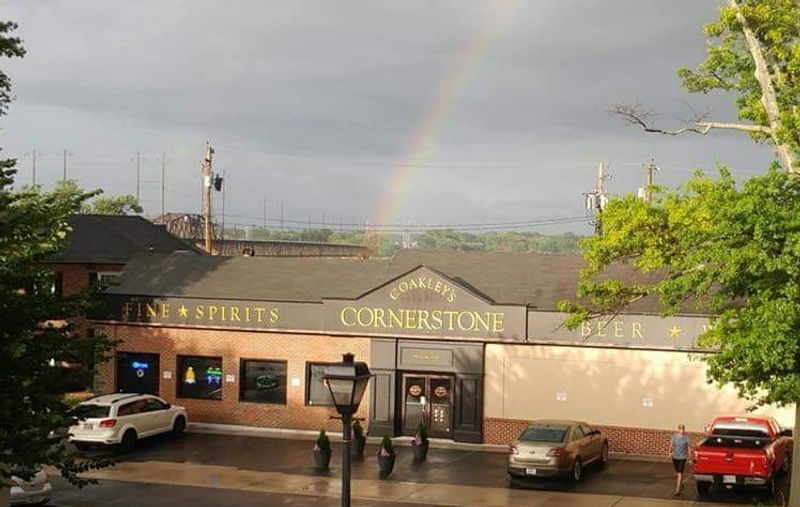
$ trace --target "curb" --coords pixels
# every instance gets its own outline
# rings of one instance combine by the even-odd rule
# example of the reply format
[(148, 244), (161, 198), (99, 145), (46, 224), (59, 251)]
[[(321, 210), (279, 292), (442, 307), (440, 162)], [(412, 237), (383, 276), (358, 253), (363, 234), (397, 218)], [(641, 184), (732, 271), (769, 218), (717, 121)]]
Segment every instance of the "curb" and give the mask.
[[(230, 436), (239, 436), (312, 441), (317, 437), (318, 431), (275, 428), (267, 428), (209, 423), (188, 423), (187, 432), (193, 433)], [(504, 445), (455, 442), (450, 440), (430, 438), (430, 448), (483, 452), (508, 453), (508, 447)], [(668, 457), (655, 455), (645, 455), (620, 452), (611, 452), (610, 455), (616, 459), (632, 461), (651, 462), (669, 462)], [(393, 444), (401, 446), (411, 446), (412, 437), (402, 436), (392, 438)], [(342, 442), (342, 434), (328, 432), (329, 439), (334, 442)], [(374, 444), (378, 444), (382, 437), (368, 436), (367, 441)]]

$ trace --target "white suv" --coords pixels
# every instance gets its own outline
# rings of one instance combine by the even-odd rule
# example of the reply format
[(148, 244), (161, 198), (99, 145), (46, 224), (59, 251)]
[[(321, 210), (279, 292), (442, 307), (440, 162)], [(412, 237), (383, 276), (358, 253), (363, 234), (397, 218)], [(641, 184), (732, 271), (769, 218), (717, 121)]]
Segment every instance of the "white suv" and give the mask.
[(80, 448), (90, 444), (118, 445), (122, 451), (128, 451), (135, 447), (138, 439), (166, 432), (170, 432), (179, 437), (186, 428), (188, 418), (184, 407), (171, 405), (159, 397), (147, 394), (116, 393), (94, 397), (80, 403), (75, 409), (76, 423), (69, 428), (69, 440)]

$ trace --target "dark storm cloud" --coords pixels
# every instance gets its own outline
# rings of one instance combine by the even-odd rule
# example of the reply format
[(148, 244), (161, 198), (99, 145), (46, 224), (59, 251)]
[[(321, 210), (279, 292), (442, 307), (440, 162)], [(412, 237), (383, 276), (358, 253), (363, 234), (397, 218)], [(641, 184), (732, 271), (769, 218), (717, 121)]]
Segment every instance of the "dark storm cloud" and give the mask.
[[(406, 160), (408, 146), (433, 108), (437, 92), (475, 36), (497, 15), (486, 46), (478, 48), (431, 138), (397, 220), (423, 222), (513, 221), (540, 216), (571, 216), (582, 211), (580, 193), (592, 184), (597, 161), (606, 160), (616, 173), (612, 191), (631, 191), (641, 184), (641, 164), (655, 155), (662, 163), (661, 180), (675, 185), (688, 176), (690, 167), (710, 167), (720, 154), (743, 175), (762, 170), (771, 153), (734, 134), (687, 140), (648, 137), (610, 117), (606, 111), (618, 100), (640, 100), (661, 111), (664, 125), (689, 114), (683, 99), (698, 107), (711, 106), (720, 118), (735, 117), (726, 97), (686, 97), (675, 76), (676, 68), (702, 61), (704, 50), (703, 24), (715, 17), (716, 1), (573, 0), (448, 2), (344, 1), (242, 2), (4, 2), (4, 16), (17, 21), (29, 52), (25, 60), (5, 63), (19, 97), (4, 125), (4, 149), (19, 156), (35, 147), (43, 152), (41, 178), (58, 178), (58, 150), (67, 146), (74, 155), (74, 173), (89, 187), (101, 186), (112, 192), (131, 191), (131, 155), (138, 150), (148, 153), (147, 179), (159, 178), (156, 157), (168, 150), (170, 162), (170, 208), (197, 209), (197, 167), (206, 138), (215, 140), (219, 166), (230, 170), (230, 212), (252, 222), (262, 214), (264, 196), (276, 207), (281, 200), (296, 216), (369, 217), (381, 206), (394, 165)], [(151, 185), (145, 187), (145, 199), (159, 194)], [(146, 210), (157, 213), (159, 204), (149, 201)]]

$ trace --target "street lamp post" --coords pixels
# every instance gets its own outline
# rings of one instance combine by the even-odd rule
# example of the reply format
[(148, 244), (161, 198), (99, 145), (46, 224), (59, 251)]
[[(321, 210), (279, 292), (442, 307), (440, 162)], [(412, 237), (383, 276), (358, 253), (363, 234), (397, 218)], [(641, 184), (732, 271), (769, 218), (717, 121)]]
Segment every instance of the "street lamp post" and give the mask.
[(343, 450), (342, 487), (342, 507), (350, 507), (350, 468), (351, 428), (352, 416), (356, 413), (370, 378), (370, 371), (365, 362), (354, 362), (354, 355), (346, 352), (341, 363), (336, 363), (326, 367), (323, 377), (330, 390), (334, 405), (341, 418), (343, 425), (343, 436), (344, 446)]

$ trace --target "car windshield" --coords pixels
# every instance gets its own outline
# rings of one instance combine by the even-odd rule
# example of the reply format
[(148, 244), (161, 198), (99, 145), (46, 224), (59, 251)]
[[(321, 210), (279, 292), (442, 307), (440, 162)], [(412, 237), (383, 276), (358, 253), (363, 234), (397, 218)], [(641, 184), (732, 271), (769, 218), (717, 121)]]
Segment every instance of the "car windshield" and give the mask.
[(110, 406), (104, 405), (87, 404), (85, 405), (79, 405), (74, 408), (72, 414), (75, 417), (79, 419), (100, 418), (108, 417), (110, 410)]
[(558, 443), (563, 442), (566, 432), (566, 428), (533, 427), (530, 427), (524, 431), (520, 437), (520, 440), (525, 441), (532, 441)]

